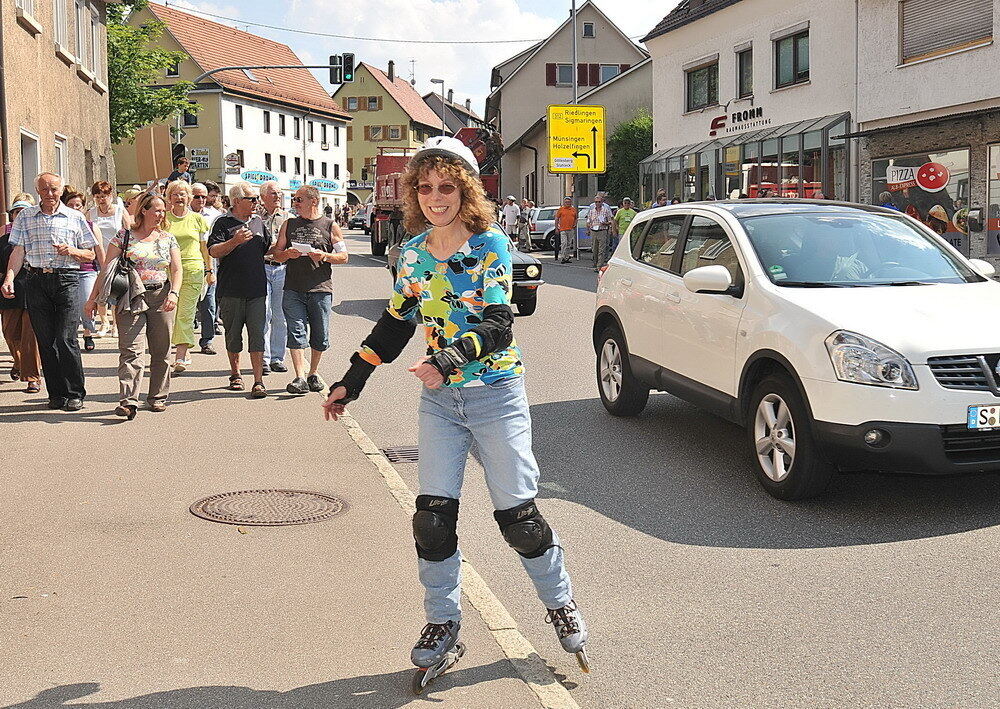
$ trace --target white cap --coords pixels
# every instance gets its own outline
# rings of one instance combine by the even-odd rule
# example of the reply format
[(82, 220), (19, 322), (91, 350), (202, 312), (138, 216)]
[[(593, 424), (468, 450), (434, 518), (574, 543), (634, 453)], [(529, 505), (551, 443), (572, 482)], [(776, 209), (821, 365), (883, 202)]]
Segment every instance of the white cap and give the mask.
[(513, 201), (516, 201), (516, 198), (512, 195), (508, 195), (506, 199)]
[(417, 160), (431, 156), (439, 156), (461, 160), (471, 173), (478, 176), (479, 172), (478, 162), (470, 149), (458, 139), (446, 136), (437, 136), (428, 139), (422, 147), (413, 155), (412, 160)]

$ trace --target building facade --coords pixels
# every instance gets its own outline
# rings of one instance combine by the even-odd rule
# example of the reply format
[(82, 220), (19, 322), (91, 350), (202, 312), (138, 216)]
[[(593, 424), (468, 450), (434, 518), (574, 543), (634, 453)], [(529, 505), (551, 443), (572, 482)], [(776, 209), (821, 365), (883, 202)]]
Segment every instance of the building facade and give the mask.
[[(225, 189), (241, 179), (255, 184), (274, 179), (288, 194), (306, 183), (319, 188), (322, 206), (338, 206), (347, 202), (347, 129), (351, 116), (340, 110), (310, 71), (303, 69), (254, 69), (221, 71), (198, 81), (189, 98), (201, 108), (181, 116), (171, 125), (184, 147), (196, 179), (216, 181)], [(297, 56), (285, 45), (154, 3), (128, 19), (139, 24), (158, 18), (168, 29), (157, 42), (162, 48), (185, 53), (188, 59), (164, 71), (163, 86), (180, 81), (193, 81), (212, 69), (229, 66), (292, 65), (301, 64)], [(149, 144), (143, 141), (115, 146), (121, 186), (161, 177), (163, 161), (150, 161), (142, 154)], [(150, 174), (150, 164), (156, 164), (156, 174)]]
[[(444, 119), (447, 134), (452, 135), (464, 127), (487, 127), (484, 119), (473, 111), (471, 105), (471, 99), (466, 99), (464, 104), (459, 104), (454, 101), (454, 92), (450, 88), (447, 92), (447, 98), (443, 100), (440, 93), (431, 92), (423, 96), (424, 101), (435, 115), (441, 117), (444, 110)], [(440, 117), (438, 122), (440, 126)]]
[(852, 179), (853, 143), (845, 136), (853, 130), (857, 105), (855, 52), (857, 27), (854, 0), (827, 0), (822, 3), (775, 0), (684, 0), (643, 39), (653, 58), (654, 154), (641, 164), (642, 201), (649, 203), (660, 189), (681, 201), (738, 196), (777, 196), (850, 198), (857, 193)]
[(396, 74), (394, 61), (390, 61), (385, 72), (367, 63), (361, 63), (356, 67), (354, 83), (342, 84), (333, 94), (333, 99), (341, 109), (353, 117), (352, 124), (347, 133), (347, 164), (351, 179), (352, 202), (365, 202), (373, 191), (375, 175), (375, 159), (380, 150), (401, 150), (417, 148), (431, 136), (441, 134), (440, 115), (436, 116), (409, 82)]
[(576, 25), (577, 39), (577, 67), (573, 66), (573, 21), (568, 17), (548, 38), (492, 68), (491, 92), (486, 101), (485, 120), (500, 130), (506, 147), (501, 167), (501, 190), (503, 194), (526, 197), (538, 203), (558, 203), (567, 192), (566, 176), (549, 174), (547, 170), (548, 156), (545, 121), (548, 105), (573, 103), (573, 77), (577, 78), (578, 96), (607, 82), (645, 60), (648, 55), (630, 39), (591, 1), (587, 0), (578, 8)]
[(89, 187), (97, 180), (116, 180), (110, 139), (106, 45), (107, 3), (87, 0), (0, 0), (0, 54), (3, 69), (0, 87), (0, 124), (3, 160), (2, 200), (5, 210), (12, 194), (23, 191), (35, 194), (35, 177), (44, 170), (61, 174), (67, 183), (89, 192)]
[(1000, 71), (1000, 48), (992, 41), (1000, 18), (1000, 4), (992, 0), (952, 0), (945, 2), (910, 0), (889, 3), (876, 0), (859, 1), (859, 94), (856, 136), (860, 147), (860, 200), (892, 206), (928, 224), (966, 254), (1000, 263)]

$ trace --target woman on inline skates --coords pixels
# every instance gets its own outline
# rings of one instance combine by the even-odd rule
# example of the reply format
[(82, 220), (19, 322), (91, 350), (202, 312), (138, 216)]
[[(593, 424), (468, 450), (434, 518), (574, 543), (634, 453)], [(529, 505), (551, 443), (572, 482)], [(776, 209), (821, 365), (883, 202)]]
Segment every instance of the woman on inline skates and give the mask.
[(505, 540), (518, 553), (565, 651), (575, 653), (584, 671), (588, 670), (585, 648), (588, 629), (574, 601), (560, 543), (535, 504), (539, 471), (531, 449), (531, 426), (520, 352), (512, 336), (511, 283), (511, 240), (493, 224), (496, 216), (479, 180), (477, 162), (471, 151), (456, 138), (432, 137), (413, 157), (401, 179), (406, 230), (420, 234), (402, 246), (394, 292), (386, 311), (354, 355), (343, 379), (332, 385), (324, 406), (326, 419), (336, 419), (347, 403), (357, 399), (374, 368), (397, 358), (420, 323), (429, 349), (408, 369), (423, 385), (419, 409), (419, 490), (413, 522), (420, 579), (425, 588), (426, 625), (410, 656), (419, 671), (413, 685), (417, 691), (458, 660), (465, 648), (458, 642), (460, 623), (460, 553), (456, 531), (461, 489), (469, 449), (474, 440), (480, 450), (496, 521)]

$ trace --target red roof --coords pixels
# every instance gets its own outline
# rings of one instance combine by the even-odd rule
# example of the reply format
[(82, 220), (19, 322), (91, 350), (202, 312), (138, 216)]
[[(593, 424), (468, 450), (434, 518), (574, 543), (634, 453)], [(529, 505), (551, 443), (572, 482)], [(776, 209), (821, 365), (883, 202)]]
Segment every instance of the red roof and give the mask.
[(389, 95), (409, 116), (411, 120), (429, 127), (435, 127), (440, 125), (440, 117), (434, 113), (424, 101), (420, 94), (412, 87), (410, 83), (397, 75), (391, 83), (388, 75), (370, 64), (362, 63), (383, 87)]
[[(171, 7), (149, 3), (149, 10), (167, 26), (170, 33), (204, 72), (224, 66), (273, 64), (282, 65), (303, 65), (296, 54), (286, 45), (190, 14)], [(212, 75), (205, 81), (213, 81), (228, 89), (267, 100), (287, 103), (347, 119), (352, 117), (337, 105), (310, 71), (304, 69), (252, 69), (256, 82), (240, 70), (224, 71)]]

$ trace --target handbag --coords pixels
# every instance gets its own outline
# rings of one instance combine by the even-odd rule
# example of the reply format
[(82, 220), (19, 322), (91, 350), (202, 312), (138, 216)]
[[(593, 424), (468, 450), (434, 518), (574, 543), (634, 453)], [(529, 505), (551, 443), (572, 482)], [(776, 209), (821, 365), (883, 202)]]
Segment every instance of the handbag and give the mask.
[(133, 268), (133, 265), (126, 255), (130, 236), (130, 230), (126, 230), (122, 246), (121, 253), (116, 262), (116, 268), (112, 278), (110, 290), (111, 299), (119, 300), (128, 293), (130, 284), (130, 274)]

